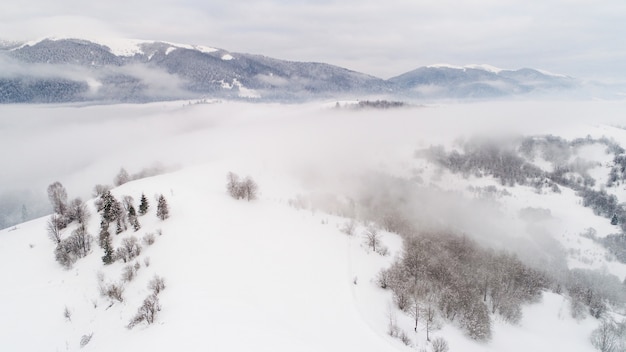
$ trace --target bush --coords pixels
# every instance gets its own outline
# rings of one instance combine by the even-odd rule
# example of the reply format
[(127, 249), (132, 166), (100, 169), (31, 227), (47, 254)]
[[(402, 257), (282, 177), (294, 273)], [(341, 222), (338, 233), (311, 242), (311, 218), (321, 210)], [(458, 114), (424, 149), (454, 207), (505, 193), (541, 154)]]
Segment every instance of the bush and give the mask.
[(148, 233), (143, 237), (142, 242), (146, 245), (150, 246), (150, 245), (154, 244), (155, 240), (155, 235), (152, 233)]
[(130, 264), (125, 266), (122, 273), (122, 277), (123, 281), (129, 282), (133, 280), (136, 276), (136, 274), (138, 270), (135, 265), (130, 265)]
[(444, 338), (440, 337), (436, 337), (432, 342), (432, 351), (435, 352), (447, 352), (449, 351), (449, 347), (447, 342)]
[(112, 283), (107, 285), (103, 285), (101, 282), (100, 291), (101, 295), (104, 296), (108, 297), (111, 299), (117, 300), (118, 302), (122, 302), (124, 301), (123, 297), (124, 287), (122, 284), (118, 284)]
[(80, 342), (80, 347), (82, 348), (86, 346), (89, 343), (93, 336), (93, 333), (90, 333), (90, 334), (82, 336)]
[(165, 282), (163, 278), (157, 275), (156, 274), (150, 282), (149, 281), (148, 287), (151, 291), (152, 290), (154, 295), (158, 295), (159, 293), (165, 289)]
[(133, 236), (123, 238), (121, 247), (116, 250), (115, 259), (121, 259), (125, 263), (133, 259), (141, 254), (142, 249), (138, 242), (137, 238)]

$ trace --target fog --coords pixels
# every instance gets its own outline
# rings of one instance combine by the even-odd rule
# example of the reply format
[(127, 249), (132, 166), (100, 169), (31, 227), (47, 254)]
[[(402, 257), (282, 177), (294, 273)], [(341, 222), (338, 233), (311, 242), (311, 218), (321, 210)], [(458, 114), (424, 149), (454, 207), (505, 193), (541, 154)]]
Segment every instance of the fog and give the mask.
[[(626, 102), (530, 102), (526, 101), (423, 106), (393, 110), (334, 110), (334, 102), (297, 105), (255, 104), (227, 102), (192, 104), (182, 102), (118, 105), (0, 105), (0, 138), (4, 162), (0, 177), (0, 207), (9, 224), (20, 220), (22, 204), (26, 205), (30, 217), (43, 214), (47, 211), (45, 189), (51, 182), (59, 181), (66, 186), (70, 197), (90, 198), (94, 184), (109, 184), (122, 166), (131, 174), (156, 165), (174, 169), (209, 163), (232, 169), (260, 173), (262, 177), (296, 184), (300, 192), (355, 192), (364, 185), (364, 175), (379, 173), (399, 176), (411, 167), (414, 150), (436, 144), (452, 145), (455, 140), (476, 135), (502, 136), (553, 133), (567, 138), (585, 136), (587, 127), (600, 123), (619, 124)], [(425, 197), (429, 202), (415, 200), (414, 204), (423, 204), (418, 213), (434, 219), (485, 219), (491, 207), (469, 207), (459, 202), (458, 195), (445, 195), (426, 186), (415, 197)], [(479, 222), (472, 225), (472, 232), (480, 232)], [(487, 225), (493, 230), (503, 225), (495, 222)], [(469, 220), (463, 220), (458, 226), (470, 226)], [(369, 189), (378, 187), (369, 183)]]

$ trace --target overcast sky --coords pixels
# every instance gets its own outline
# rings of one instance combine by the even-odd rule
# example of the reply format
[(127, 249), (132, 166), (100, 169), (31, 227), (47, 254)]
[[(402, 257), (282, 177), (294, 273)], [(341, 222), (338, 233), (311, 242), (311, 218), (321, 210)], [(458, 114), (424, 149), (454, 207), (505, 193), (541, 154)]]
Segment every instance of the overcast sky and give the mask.
[(218, 47), (231, 51), (255, 53), (289, 60), (326, 62), (385, 78), (400, 74), (418, 67), (435, 63), (466, 64), (489, 64), (504, 68), (532, 67), (589, 79), (626, 81), (626, 0), (439, 0), (209, 0), (118, 0), (96, 1), (70, 0), (9, 0), (0, 2), (0, 39), (31, 40), (50, 35), (81, 37), (103, 36), (161, 40)]

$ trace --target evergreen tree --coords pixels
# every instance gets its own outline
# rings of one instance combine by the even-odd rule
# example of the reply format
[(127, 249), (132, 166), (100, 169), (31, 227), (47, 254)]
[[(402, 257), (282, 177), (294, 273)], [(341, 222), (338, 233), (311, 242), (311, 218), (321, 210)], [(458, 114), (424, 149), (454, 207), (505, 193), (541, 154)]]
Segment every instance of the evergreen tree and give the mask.
[(99, 236), (99, 243), (100, 247), (104, 250), (104, 255), (102, 258), (103, 263), (107, 265), (113, 263), (114, 259), (113, 252), (114, 254), (112, 243), (108, 229), (108, 223), (103, 219), (101, 223), (101, 228)]
[(139, 207), (139, 215), (145, 215), (147, 212), (149, 208), (149, 204), (146, 196), (142, 192), (142, 194)]
[(157, 211), (157, 217), (162, 220), (168, 219), (169, 215), (169, 210), (168, 205), (164, 196), (160, 195), (158, 200)]
[(130, 205), (128, 211), (128, 215), (129, 223), (133, 226), (134, 230), (134, 231), (138, 231), (141, 227), (141, 226), (138, 220), (136, 211), (134, 207), (135, 206)]
[(114, 261), (114, 257), (113, 252), (114, 254), (112, 243), (110, 237), (111, 236), (106, 236), (103, 249), (105, 254), (102, 258), (103, 263), (107, 265), (113, 263)]
[(102, 218), (108, 223), (110, 223), (117, 220), (121, 207), (119, 203), (111, 193), (108, 189), (106, 192), (101, 195), (100, 200), (98, 211), (102, 211)]
[(612, 218), (611, 219), (611, 225), (618, 225), (618, 218), (616, 214), (613, 214)]

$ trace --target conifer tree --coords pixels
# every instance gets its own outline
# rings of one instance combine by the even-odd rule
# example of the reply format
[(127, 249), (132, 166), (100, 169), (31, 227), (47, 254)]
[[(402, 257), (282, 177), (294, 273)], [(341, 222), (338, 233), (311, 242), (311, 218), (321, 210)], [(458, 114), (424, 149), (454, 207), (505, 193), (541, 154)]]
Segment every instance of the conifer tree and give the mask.
[(108, 230), (108, 223), (103, 219), (101, 223), (101, 228), (99, 236), (99, 243), (100, 247), (104, 250), (104, 255), (102, 258), (103, 263), (107, 265), (112, 263), (114, 261), (112, 241), (111, 242), (110, 234)]
[(169, 215), (169, 210), (168, 205), (164, 196), (161, 194), (159, 197), (157, 207), (157, 217), (162, 220), (168, 219)]
[(149, 208), (149, 204), (146, 196), (142, 193), (141, 199), (140, 200), (139, 211), (139, 215), (145, 215), (147, 212)]
[(139, 230), (141, 227), (141, 226), (138, 220), (136, 211), (134, 207), (135, 206), (130, 205), (128, 211), (128, 218), (130, 223), (133, 227), (135, 232)]

